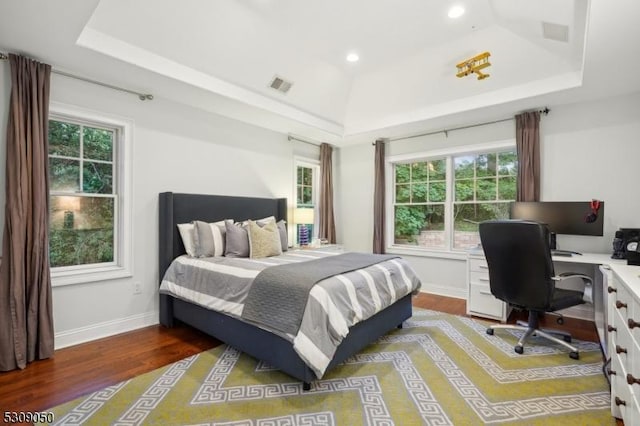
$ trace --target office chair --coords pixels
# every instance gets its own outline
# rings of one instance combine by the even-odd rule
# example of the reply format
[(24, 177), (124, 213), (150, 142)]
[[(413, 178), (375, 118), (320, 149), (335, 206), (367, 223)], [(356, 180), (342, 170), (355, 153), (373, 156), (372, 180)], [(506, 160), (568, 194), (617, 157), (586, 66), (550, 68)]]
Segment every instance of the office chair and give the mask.
[[(547, 226), (538, 222), (517, 220), (493, 220), (480, 223), (479, 230), (482, 245), (488, 265), (491, 292), (495, 297), (516, 307), (529, 311), (527, 326), (506, 324), (492, 325), (486, 331), (490, 336), (498, 329), (512, 329), (525, 331), (513, 350), (522, 355), (525, 341), (532, 335), (542, 337), (564, 346), (570, 350), (570, 358), (579, 359), (579, 350), (570, 344), (571, 340), (570, 334), (553, 330), (539, 329), (539, 317), (546, 312), (551, 312), (592, 301), (592, 278), (586, 275), (574, 273), (565, 273), (555, 276), (549, 245), (549, 232)], [(582, 278), (585, 292), (556, 288), (556, 283), (570, 278)], [(563, 339), (556, 338), (550, 333), (562, 335)]]

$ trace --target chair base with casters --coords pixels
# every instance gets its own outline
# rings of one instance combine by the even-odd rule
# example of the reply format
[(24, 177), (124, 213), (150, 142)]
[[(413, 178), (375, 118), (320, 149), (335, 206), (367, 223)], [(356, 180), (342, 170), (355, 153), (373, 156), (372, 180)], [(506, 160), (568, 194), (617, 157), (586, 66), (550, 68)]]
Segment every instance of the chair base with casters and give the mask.
[[(570, 344), (572, 339), (570, 333), (561, 330), (545, 329), (539, 329), (539, 316), (545, 313), (543, 311), (529, 310), (528, 320), (527, 324), (521, 321), (514, 325), (510, 324), (499, 324), (493, 325), (487, 328), (486, 333), (493, 336), (495, 330), (501, 329), (519, 330), (525, 332), (514, 347), (514, 351), (519, 354), (523, 354), (524, 350), (524, 344), (530, 336), (541, 337), (565, 347), (570, 350), (569, 355), (572, 359), (579, 360), (579, 350), (574, 346)], [(559, 310), (582, 303), (588, 302), (592, 302), (592, 281), (591, 277), (581, 274), (573, 273), (564, 273), (560, 275), (553, 277), (553, 281), (562, 281), (571, 278), (579, 278), (583, 280), (585, 287), (583, 292), (579, 291), (560, 289), (556, 288), (553, 297), (554, 305), (549, 308), (548, 312)]]
[[(514, 351), (519, 354), (523, 354), (525, 341), (531, 336), (538, 337), (542, 337), (550, 341), (554, 342), (563, 346), (570, 350), (569, 356), (573, 359), (579, 359), (579, 351), (575, 346), (571, 345), (571, 334), (559, 330), (539, 329), (539, 312), (533, 311), (529, 311), (529, 320), (526, 326), (518, 324), (501, 324), (493, 325), (487, 328), (486, 333), (493, 336), (495, 329), (501, 329), (520, 330), (524, 332), (514, 348)], [(552, 335), (552, 333), (562, 336), (562, 340)]]

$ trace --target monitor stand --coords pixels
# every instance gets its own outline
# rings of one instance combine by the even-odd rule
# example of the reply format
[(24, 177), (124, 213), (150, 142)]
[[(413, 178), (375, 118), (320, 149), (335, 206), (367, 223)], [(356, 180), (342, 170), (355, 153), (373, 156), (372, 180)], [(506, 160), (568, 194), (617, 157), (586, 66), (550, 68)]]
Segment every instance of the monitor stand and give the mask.
[(553, 256), (563, 256), (582, 255), (582, 253), (574, 251), (566, 250), (557, 250), (556, 237), (556, 233), (550, 231), (549, 236), (549, 247)]

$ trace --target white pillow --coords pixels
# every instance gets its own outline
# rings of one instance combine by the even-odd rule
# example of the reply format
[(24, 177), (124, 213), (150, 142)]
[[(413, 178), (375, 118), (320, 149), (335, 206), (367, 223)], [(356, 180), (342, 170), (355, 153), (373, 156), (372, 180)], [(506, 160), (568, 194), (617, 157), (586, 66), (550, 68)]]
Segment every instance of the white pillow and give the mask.
[(182, 224), (177, 224), (179, 231), (186, 253), (190, 256), (195, 256), (194, 236), (195, 230), (194, 224), (190, 223), (186, 223)]

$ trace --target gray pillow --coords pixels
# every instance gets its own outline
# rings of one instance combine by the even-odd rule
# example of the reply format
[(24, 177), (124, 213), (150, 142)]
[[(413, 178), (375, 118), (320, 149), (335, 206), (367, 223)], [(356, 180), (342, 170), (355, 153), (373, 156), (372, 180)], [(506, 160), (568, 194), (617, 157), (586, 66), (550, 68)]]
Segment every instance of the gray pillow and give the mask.
[(225, 236), (226, 230), (225, 223), (228, 221), (221, 221), (213, 223), (208, 223), (201, 221), (194, 221), (194, 237), (193, 241), (194, 245), (194, 256), (199, 257), (218, 257), (224, 255), (225, 245)]
[(243, 223), (237, 223), (225, 222), (226, 238), (225, 257), (249, 257), (249, 239), (246, 227)]
[(288, 250), (288, 235), (286, 226), (286, 222), (283, 220), (279, 220), (276, 224), (279, 231), (282, 250), (283, 252)]

